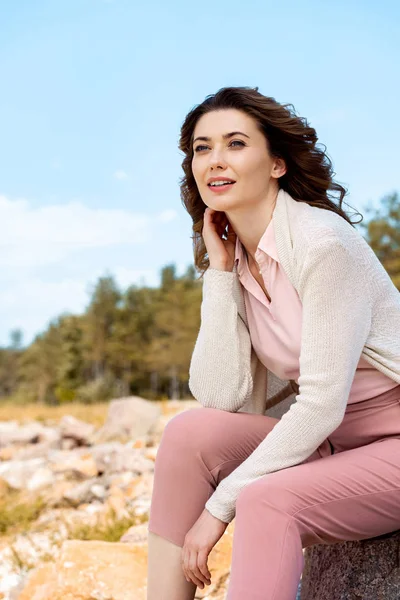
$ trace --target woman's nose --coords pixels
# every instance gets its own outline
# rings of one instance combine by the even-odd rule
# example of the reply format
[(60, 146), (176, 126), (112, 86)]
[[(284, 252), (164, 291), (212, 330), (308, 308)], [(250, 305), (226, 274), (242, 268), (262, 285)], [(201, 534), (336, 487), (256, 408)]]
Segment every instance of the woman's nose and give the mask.
[(218, 167), (225, 168), (226, 166), (226, 162), (223, 157), (221, 153), (222, 152), (216, 151), (215, 150), (210, 153), (209, 158), (209, 163), (212, 168), (216, 168)]

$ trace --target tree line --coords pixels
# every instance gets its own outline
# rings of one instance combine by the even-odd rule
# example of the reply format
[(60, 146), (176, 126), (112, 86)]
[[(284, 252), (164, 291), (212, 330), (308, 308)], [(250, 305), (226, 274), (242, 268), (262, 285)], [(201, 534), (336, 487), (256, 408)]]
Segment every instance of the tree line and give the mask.
[[(38, 334), (29, 346), (22, 348), (22, 331), (11, 330), (9, 347), (0, 348), (0, 398), (4, 401), (58, 404), (76, 401), (87, 403), (102, 401), (115, 397), (138, 395), (151, 399), (190, 397), (188, 374), (191, 356), (200, 325), (200, 310), (202, 294), (202, 285), (193, 266), (189, 266), (183, 276), (177, 276), (175, 264), (162, 267), (160, 287), (154, 288), (133, 284), (124, 291), (119, 288), (112, 275), (100, 277), (95, 285), (87, 308), (82, 315), (63, 314), (52, 320), (46, 330)], [(374, 251), (400, 292), (400, 200), (397, 192), (383, 197), (378, 208), (365, 207), (364, 221), (357, 226)]]

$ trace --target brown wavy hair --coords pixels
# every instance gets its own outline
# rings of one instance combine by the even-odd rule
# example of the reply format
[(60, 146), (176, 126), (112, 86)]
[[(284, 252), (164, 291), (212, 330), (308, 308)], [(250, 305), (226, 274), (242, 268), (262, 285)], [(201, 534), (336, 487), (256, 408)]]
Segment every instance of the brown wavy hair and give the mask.
[[(198, 120), (203, 115), (211, 111), (234, 108), (242, 111), (257, 121), (259, 129), (265, 136), (270, 155), (284, 159), (288, 170), (279, 180), (279, 187), (285, 190), (293, 199), (339, 214), (354, 228), (354, 224), (341, 206), (347, 191), (343, 186), (333, 180), (334, 173), (332, 163), (326, 152), (326, 147), (322, 145), (323, 149), (316, 146), (318, 138), (314, 128), (310, 126), (305, 118), (298, 116), (292, 104), (280, 104), (272, 97), (265, 96), (258, 91), (258, 87), (224, 87), (212, 95), (208, 95), (202, 103), (194, 107), (186, 116), (181, 128), (179, 143), (179, 148), (184, 154), (182, 165), (184, 175), (180, 180), (180, 196), (183, 204), (192, 219), (194, 260), (195, 266), (203, 275), (209, 264), (206, 247), (202, 235), (204, 213), (207, 206), (201, 198), (193, 175), (191, 165), (193, 157), (193, 133)], [(363, 220), (361, 213), (355, 212), (362, 217), (356, 224)], [(335, 203), (335, 193), (338, 197)]]

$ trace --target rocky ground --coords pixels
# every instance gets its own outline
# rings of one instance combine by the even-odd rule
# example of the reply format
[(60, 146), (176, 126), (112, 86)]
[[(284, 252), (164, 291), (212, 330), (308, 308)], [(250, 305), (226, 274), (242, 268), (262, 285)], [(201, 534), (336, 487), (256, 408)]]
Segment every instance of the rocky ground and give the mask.
[[(152, 492), (154, 463), (163, 430), (168, 420), (181, 411), (200, 406), (196, 401), (149, 402), (137, 397), (112, 400), (105, 424), (99, 428), (67, 415), (57, 423), (0, 421), (0, 600), (145, 600), (147, 569), (147, 524)], [(222, 600), (225, 596), (229, 575), (233, 522), (211, 552), (208, 563), (212, 576), (212, 585), (197, 592), (196, 598), (210, 598)]]

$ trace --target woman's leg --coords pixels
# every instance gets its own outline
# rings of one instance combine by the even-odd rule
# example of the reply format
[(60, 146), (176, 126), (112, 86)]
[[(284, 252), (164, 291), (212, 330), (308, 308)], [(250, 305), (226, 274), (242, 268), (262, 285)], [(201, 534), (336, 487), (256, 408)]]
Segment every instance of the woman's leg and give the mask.
[(156, 457), (153, 490), (149, 521), (148, 576), (148, 600), (186, 600), (194, 597), (196, 586), (186, 581), (182, 568), (180, 558), (185, 536), (204, 510), (205, 504), (214, 491), (220, 480), (230, 474), (242, 461), (246, 459), (272, 429), (278, 420), (267, 416), (242, 413), (231, 413), (215, 409), (197, 408), (179, 414), (170, 420), (165, 428)]
[(197, 587), (192, 581), (188, 582), (184, 575), (182, 567), (182, 548), (176, 545), (164, 538), (150, 531), (148, 533), (147, 600), (193, 600)]
[(232, 555), (232, 565), (227, 600), (295, 600), (298, 586), (303, 568), (303, 548), (313, 544), (365, 539), (400, 529), (400, 439), (389, 438), (377, 442), (314, 460), (266, 475), (245, 487), (237, 499)]
[(266, 416), (243, 413), (233, 413), (204, 407), (185, 411), (172, 418), (166, 425), (156, 457), (153, 488), (148, 529), (177, 545), (182, 547), (186, 533), (190, 530), (204, 509), (205, 504), (216, 488), (220, 480), (228, 475), (249, 456), (276, 424), (277, 420)]

